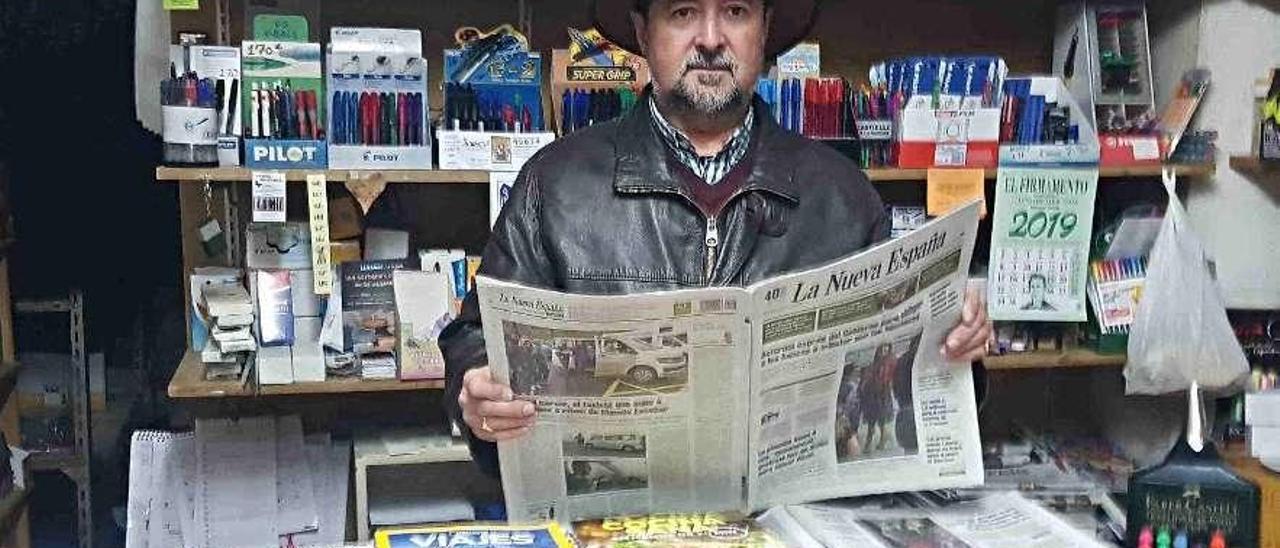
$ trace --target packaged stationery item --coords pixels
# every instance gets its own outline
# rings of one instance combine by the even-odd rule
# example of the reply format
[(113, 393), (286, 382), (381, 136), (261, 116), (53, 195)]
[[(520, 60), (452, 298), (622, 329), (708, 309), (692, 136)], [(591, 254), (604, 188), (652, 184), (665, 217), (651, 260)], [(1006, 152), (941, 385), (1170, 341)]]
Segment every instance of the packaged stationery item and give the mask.
[(445, 86), (444, 93), (445, 107), (438, 135), (440, 169), (507, 171), (518, 171), (531, 156), (556, 137), (553, 133), (546, 132), (541, 100), (542, 60), (540, 54), (529, 51), (527, 40), (507, 24), (484, 34), (475, 31), (476, 38), (459, 44), (462, 48), (444, 51)]
[(287, 169), (322, 169), (327, 167), (327, 149), (324, 143), (324, 127), (323, 74), (321, 68), (321, 49), (318, 43), (244, 41), (242, 45), (242, 62), (241, 105), (245, 134), (245, 165), (252, 168)]
[(331, 166), (340, 169), (429, 169), (431, 165), (431, 137), (427, 124), (429, 107), (427, 100), (427, 62), (422, 56), (421, 31), (414, 29), (387, 29), (334, 27), (328, 47), (329, 153)]

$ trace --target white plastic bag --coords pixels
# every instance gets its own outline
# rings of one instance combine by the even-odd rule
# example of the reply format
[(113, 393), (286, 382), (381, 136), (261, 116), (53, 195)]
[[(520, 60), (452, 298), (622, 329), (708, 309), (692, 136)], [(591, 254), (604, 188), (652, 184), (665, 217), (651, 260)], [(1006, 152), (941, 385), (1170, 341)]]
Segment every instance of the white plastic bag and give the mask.
[(1124, 371), (1127, 394), (1160, 394), (1188, 390), (1195, 381), (1204, 389), (1215, 390), (1227, 388), (1248, 375), (1248, 364), (1226, 316), (1225, 308), (1215, 280), (1210, 276), (1203, 247), (1191, 228), (1186, 211), (1175, 193), (1176, 177), (1170, 169), (1164, 171), (1164, 183), (1169, 196), (1169, 203), (1161, 229), (1152, 249), (1145, 286), (1128, 342), (1128, 362)]

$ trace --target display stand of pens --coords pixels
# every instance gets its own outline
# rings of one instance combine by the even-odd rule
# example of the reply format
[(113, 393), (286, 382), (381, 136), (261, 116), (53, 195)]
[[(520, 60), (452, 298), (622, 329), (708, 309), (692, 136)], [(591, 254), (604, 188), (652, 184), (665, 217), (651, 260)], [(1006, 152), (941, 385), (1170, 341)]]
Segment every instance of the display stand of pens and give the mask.
[(526, 101), (524, 95), (518, 91), (504, 93), (504, 90), (469, 84), (450, 83), (446, 85), (444, 120), (447, 128), (456, 131), (475, 131), (523, 133), (541, 130), (535, 121), (533, 108), (538, 108), (535, 103), (531, 109), (530, 101)]
[(1127, 335), (1137, 314), (1137, 308), (1145, 283), (1147, 258), (1124, 258), (1113, 260), (1097, 260), (1090, 263), (1089, 289), (1089, 298), (1100, 327), (1101, 335)]
[(620, 86), (615, 89), (567, 89), (561, 95), (561, 129), (565, 134), (616, 118), (629, 111), (635, 105), (637, 96), (629, 86)]
[(267, 83), (253, 82), (250, 89), (252, 108), (250, 114), (251, 120), (249, 137), (261, 139), (320, 139), (323, 131), (318, 120), (317, 98), (315, 90), (294, 90), (289, 80)]
[(1006, 82), (1004, 98), (1001, 108), (1000, 142), (1005, 143), (1013, 143), (1024, 145), (1051, 144), (1055, 145), (1078, 144), (1081, 140), (1079, 124), (1072, 123), (1070, 107), (1064, 101), (1050, 101), (1045, 93), (1033, 93), (1032, 87), (1033, 79), (1014, 79)]
[(787, 78), (782, 80), (764, 79), (758, 83), (757, 92), (770, 107), (772, 113), (782, 128), (825, 142), (853, 159), (863, 168), (891, 167), (896, 164), (894, 129), (895, 105), (883, 86), (873, 87), (856, 87), (847, 80), (840, 78)]
[(242, 46), (242, 68), (241, 101), (245, 138), (245, 166), (252, 168), (279, 169), (323, 169), (328, 167), (327, 148), (324, 141), (326, 132), (324, 94), (324, 76), (322, 71), (321, 48), (319, 43), (243, 41)]
[(165, 163), (181, 165), (218, 165), (218, 108), (221, 91), (212, 79), (198, 77), (195, 72), (187, 72), (179, 76), (171, 66), (170, 78), (163, 80), (160, 87), (163, 122), (163, 138), (164, 142), (163, 159)]
[(331, 29), (327, 69), (330, 119), (329, 144), (329, 163), (335, 169), (431, 169), (432, 137), (427, 123), (429, 112), (427, 100), (427, 61), (422, 56), (421, 31), (414, 29), (335, 27)]

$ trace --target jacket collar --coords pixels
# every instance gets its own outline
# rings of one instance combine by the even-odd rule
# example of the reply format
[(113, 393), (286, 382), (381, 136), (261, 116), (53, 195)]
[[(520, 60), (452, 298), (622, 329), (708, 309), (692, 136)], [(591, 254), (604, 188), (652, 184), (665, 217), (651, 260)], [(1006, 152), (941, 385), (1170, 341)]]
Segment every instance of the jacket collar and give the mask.
[[(683, 188), (676, 173), (671, 171), (666, 160), (667, 150), (653, 124), (650, 112), (646, 105), (652, 88), (647, 88), (634, 107), (619, 122), (615, 129), (616, 159), (614, 187), (616, 192), (632, 194), (655, 193), (681, 193)], [(771, 193), (793, 202), (800, 201), (795, 180), (795, 159), (800, 147), (798, 137), (784, 132), (769, 114), (772, 110), (757, 96), (752, 96), (757, 115), (750, 146), (752, 161), (751, 171), (743, 185), (743, 191), (759, 190)]]

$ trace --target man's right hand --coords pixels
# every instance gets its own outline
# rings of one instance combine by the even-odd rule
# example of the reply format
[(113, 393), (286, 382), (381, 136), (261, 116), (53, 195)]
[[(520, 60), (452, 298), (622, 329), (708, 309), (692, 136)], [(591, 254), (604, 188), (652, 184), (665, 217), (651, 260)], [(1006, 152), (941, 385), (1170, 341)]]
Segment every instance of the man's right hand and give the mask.
[(493, 442), (518, 438), (528, 433), (534, 422), (535, 408), (532, 403), (513, 399), (513, 392), (509, 387), (494, 381), (490, 367), (486, 366), (467, 371), (464, 375), (458, 401), (463, 413), (463, 420), (470, 428), (475, 436), (486, 441)]

